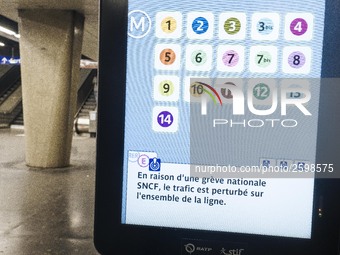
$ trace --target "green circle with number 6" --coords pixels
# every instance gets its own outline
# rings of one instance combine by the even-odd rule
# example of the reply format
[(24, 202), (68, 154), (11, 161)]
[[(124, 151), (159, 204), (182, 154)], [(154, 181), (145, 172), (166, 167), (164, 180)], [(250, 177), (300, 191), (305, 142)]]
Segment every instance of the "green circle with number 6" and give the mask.
[(241, 23), (238, 18), (233, 17), (228, 19), (227, 19), (224, 24), (224, 29), (229, 35), (233, 35), (238, 33), (240, 31), (241, 27)]
[(159, 87), (159, 91), (161, 95), (165, 96), (169, 96), (173, 94), (174, 90), (174, 86), (172, 82), (173, 81), (167, 80), (162, 80), (164, 81), (160, 82)]
[(198, 50), (194, 51), (191, 55), (191, 60), (194, 65), (199, 66), (200, 66), (206, 63), (207, 59), (207, 54), (202, 50)]

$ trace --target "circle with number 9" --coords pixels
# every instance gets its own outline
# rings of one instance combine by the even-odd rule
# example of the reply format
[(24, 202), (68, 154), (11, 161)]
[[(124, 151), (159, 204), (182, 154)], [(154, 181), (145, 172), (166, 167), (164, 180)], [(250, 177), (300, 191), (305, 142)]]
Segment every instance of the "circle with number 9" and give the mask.
[(167, 33), (171, 33), (175, 31), (177, 28), (177, 24), (176, 20), (172, 17), (167, 17), (163, 19), (161, 23), (161, 27), (163, 31), (163, 32)]
[(240, 31), (241, 27), (241, 23), (238, 18), (232, 17), (228, 19), (227, 19), (224, 24), (224, 29), (229, 35), (233, 35), (236, 34)]
[(301, 52), (297, 51), (292, 53), (291, 53), (288, 58), (288, 62), (291, 67), (296, 69), (300, 68), (305, 65), (306, 60), (305, 55)]
[(206, 63), (207, 59), (207, 55), (205, 51), (201, 50), (198, 50), (194, 51), (191, 55), (191, 60), (194, 65), (199, 66), (204, 65)]
[(160, 82), (159, 87), (159, 91), (162, 96), (171, 96), (173, 94), (174, 90), (174, 85), (172, 81), (168, 80), (162, 80), (164, 81)]

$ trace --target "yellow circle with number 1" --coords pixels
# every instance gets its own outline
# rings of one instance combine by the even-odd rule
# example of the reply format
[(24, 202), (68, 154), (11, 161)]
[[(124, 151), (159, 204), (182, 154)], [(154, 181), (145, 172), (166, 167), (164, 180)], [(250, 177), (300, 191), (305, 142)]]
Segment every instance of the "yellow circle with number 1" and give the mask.
[(172, 17), (167, 17), (163, 19), (161, 23), (161, 27), (163, 31), (163, 32), (167, 33), (171, 33), (175, 31), (177, 27), (177, 23), (175, 19)]
[(172, 81), (168, 80), (162, 80), (164, 81), (160, 82), (159, 87), (160, 94), (163, 96), (171, 96), (173, 94), (174, 90), (174, 85)]

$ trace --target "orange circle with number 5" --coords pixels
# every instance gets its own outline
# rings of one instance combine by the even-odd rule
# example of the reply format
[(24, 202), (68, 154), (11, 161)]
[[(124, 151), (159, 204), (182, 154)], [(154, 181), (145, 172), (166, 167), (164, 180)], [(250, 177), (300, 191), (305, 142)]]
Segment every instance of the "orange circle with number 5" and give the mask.
[(170, 65), (174, 63), (176, 59), (176, 55), (174, 51), (171, 49), (165, 49), (161, 51), (160, 56), (160, 61), (165, 65)]

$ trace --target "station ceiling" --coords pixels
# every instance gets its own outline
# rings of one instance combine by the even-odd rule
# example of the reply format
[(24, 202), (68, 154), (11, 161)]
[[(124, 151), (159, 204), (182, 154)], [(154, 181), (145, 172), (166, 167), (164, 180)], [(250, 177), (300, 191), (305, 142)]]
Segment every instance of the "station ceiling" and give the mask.
[(18, 14), (18, 9), (47, 9), (70, 10), (75, 10), (80, 13), (84, 15), (85, 19), (83, 50), (82, 54), (94, 60), (98, 60), (98, 22), (99, 4), (99, 0), (0, 0), (0, 15), (4, 16), (8, 18), (17, 22), (19, 21)]

